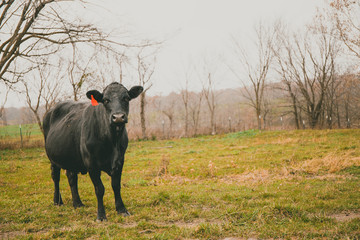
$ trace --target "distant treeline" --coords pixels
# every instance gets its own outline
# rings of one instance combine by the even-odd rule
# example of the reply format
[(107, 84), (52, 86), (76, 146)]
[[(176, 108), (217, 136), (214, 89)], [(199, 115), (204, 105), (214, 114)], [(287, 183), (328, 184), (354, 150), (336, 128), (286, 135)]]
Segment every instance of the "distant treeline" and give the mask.
[[(205, 134), (217, 134), (241, 131), (258, 128), (258, 119), (254, 110), (247, 102), (247, 99), (242, 96), (243, 88), (234, 89), (218, 90), (214, 91), (215, 99), (215, 114), (214, 129), (212, 129), (211, 122), (211, 113), (202, 92), (188, 92), (188, 100), (187, 120), (183, 97), (184, 92), (178, 93), (172, 93), (166, 96), (147, 96), (145, 118), (146, 116), (146, 137), (150, 139), (155, 139), (186, 137)], [(298, 124), (301, 130), (311, 128), (308, 117), (299, 104), (298, 121), (300, 121), (296, 124), (290, 101), (285, 91), (282, 91), (280, 82), (275, 84), (269, 84), (266, 88), (266, 92), (268, 104), (265, 108), (267, 112), (259, 116), (262, 130), (296, 129)], [(347, 94), (340, 97), (333, 103), (334, 109), (333, 114), (329, 115), (328, 103), (326, 101), (319, 117), (319, 121), (315, 128), (360, 128), (360, 103), (358, 100), (360, 93), (359, 89), (354, 86), (348, 91), (352, 90), (352, 95)], [(6, 125), (36, 123), (36, 119), (29, 108), (25, 107), (21, 108), (5, 108), (5, 118), (0, 123)], [(140, 124), (140, 100), (136, 99), (131, 102), (129, 120), (127, 127), (130, 139), (143, 139)], [(45, 112), (44, 107), (40, 107), (40, 116)]]

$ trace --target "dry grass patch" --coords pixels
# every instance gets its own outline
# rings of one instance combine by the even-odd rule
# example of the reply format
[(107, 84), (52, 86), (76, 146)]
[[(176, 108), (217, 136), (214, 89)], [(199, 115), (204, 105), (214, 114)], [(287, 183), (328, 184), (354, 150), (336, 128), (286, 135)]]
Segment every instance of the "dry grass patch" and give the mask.
[(315, 175), (311, 175), (305, 176), (294, 173), (293, 170), (284, 167), (277, 172), (273, 172), (269, 170), (263, 169), (255, 170), (250, 172), (248, 171), (241, 174), (236, 174), (218, 178), (218, 180), (224, 183), (229, 184), (234, 184), (234, 183), (242, 185), (270, 183), (275, 181), (284, 180), (298, 180), (298, 181), (306, 179), (330, 180), (344, 180), (353, 179), (354, 177), (347, 175), (340, 175), (332, 173), (331, 174)]
[(44, 141), (42, 136), (35, 136), (37, 137), (27, 138), (29, 137), (24, 137), (22, 145), (21, 144), (21, 139), (19, 138), (0, 138), (0, 150), (11, 149), (30, 148), (37, 148), (44, 147)]
[(349, 167), (354, 166), (360, 166), (360, 157), (355, 157), (351, 155), (355, 152), (351, 151), (347, 151), (347, 152), (338, 153), (334, 152), (329, 154), (322, 158), (316, 158), (308, 160), (305, 161), (298, 164), (294, 167), (297, 170), (313, 174), (319, 173), (321, 171), (325, 171), (330, 173), (334, 173), (342, 170)]
[(284, 138), (279, 138), (275, 140), (277, 141), (272, 142), (275, 144), (286, 145), (288, 144), (299, 143), (300, 139), (298, 138), (293, 138), (288, 137)]

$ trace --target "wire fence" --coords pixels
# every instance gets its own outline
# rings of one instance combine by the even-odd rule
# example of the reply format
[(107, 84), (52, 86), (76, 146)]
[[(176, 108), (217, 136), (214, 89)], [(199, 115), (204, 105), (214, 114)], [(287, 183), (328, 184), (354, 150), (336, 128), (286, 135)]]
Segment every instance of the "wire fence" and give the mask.
[(36, 124), (22, 124), (24, 125), (19, 124), (21, 125), (16, 125), (0, 126), (0, 137), (20, 137), (21, 135), (25, 137), (28, 136), (28, 137), (32, 135), (36, 136), (42, 134), (40, 129), (38, 125)]
[(23, 125), (16, 125), (0, 126), (0, 149), (13, 149), (27, 147), (39, 147), (43, 146), (43, 136), (41, 130), (37, 124), (25, 124)]

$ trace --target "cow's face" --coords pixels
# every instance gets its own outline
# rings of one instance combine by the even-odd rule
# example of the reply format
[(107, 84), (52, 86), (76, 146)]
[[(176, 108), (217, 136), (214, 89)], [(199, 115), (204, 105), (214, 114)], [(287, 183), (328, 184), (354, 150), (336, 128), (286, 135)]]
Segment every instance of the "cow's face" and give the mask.
[(143, 87), (137, 86), (132, 87), (129, 91), (122, 85), (118, 83), (114, 82), (107, 86), (102, 93), (96, 90), (92, 90), (87, 92), (86, 94), (89, 99), (91, 99), (91, 95), (98, 102), (104, 106), (108, 115), (110, 123), (116, 125), (121, 125), (127, 123), (128, 119), (129, 107), (129, 101), (135, 98), (141, 94), (143, 90)]

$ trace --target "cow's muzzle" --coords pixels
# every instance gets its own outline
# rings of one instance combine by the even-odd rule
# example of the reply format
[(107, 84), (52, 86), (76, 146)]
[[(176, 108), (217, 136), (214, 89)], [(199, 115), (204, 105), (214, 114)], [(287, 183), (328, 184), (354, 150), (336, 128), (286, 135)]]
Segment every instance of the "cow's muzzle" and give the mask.
[(113, 123), (118, 124), (127, 123), (128, 120), (126, 114), (118, 113), (116, 114), (112, 114), (112, 115), (111, 119)]

